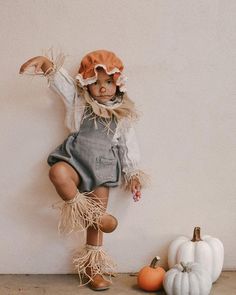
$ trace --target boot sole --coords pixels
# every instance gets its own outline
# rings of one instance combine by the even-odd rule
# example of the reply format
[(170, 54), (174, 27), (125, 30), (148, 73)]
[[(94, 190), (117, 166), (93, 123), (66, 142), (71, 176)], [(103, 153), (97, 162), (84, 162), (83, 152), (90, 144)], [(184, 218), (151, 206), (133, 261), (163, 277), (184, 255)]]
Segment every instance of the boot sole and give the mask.
[(105, 287), (95, 288), (89, 285), (89, 288), (95, 291), (102, 291), (106, 290), (110, 288), (110, 286)]

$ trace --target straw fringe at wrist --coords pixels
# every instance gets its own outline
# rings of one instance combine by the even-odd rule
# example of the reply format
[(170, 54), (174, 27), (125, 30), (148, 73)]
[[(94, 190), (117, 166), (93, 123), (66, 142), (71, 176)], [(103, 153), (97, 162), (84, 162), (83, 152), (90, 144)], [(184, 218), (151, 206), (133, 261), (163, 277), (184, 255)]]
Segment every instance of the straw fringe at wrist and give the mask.
[(138, 180), (138, 181), (140, 184), (141, 188), (143, 188), (147, 187), (148, 183), (149, 183), (150, 179), (149, 175), (144, 172), (141, 170), (137, 170), (131, 173), (126, 173), (123, 176), (123, 181), (122, 186), (125, 191), (130, 191), (132, 187), (133, 180)]
[(68, 234), (74, 231), (82, 231), (86, 229), (91, 226), (97, 226), (101, 217), (105, 214), (105, 209), (102, 203), (96, 196), (92, 197), (91, 194), (93, 192), (87, 193), (81, 193), (78, 191), (76, 195), (72, 200), (60, 202), (59, 206), (57, 205), (53, 207), (61, 210), (60, 220), (58, 225), (58, 229), (61, 234)]
[(109, 279), (111, 280), (111, 276), (114, 275), (116, 265), (109, 255), (102, 249), (102, 246), (98, 246), (86, 245), (75, 255), (77, 256), (73, 259), (73, 263), (77, 272), (78, 272), (80, 283), (80, 285), (85, 285), (92, 281), (94, 276), (98, 274), (102, 276), (107, 275), (109, 275)]

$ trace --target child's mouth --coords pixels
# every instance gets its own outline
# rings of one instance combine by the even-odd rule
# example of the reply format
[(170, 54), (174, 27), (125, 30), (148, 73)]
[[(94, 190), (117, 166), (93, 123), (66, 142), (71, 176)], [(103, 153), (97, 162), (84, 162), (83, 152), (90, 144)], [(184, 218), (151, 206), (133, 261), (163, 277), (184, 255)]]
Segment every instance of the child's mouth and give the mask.
[(97, 96), (94, 98), (99, 99), (110, 99), (114, 96), (110, 95), (103, 95), (101, 96)]

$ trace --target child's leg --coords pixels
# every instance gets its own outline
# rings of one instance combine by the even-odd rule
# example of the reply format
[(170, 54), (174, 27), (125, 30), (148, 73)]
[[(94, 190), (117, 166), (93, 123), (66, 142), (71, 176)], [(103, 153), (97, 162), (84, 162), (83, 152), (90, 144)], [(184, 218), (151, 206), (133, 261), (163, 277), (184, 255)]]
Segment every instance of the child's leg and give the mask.
[[(104, 187), (96, 189), (94, 193), (88, 194), (83, 194), (78, 191), (78, 187), (80, 180), (79, 175), (72, 166), (65, 162), (61, 161), (52, 166), (49, 172), (50, 179), (54, 185), (56, 190), (59, 195), (65, 202), (61, 208), (62, 210), (59, 225), (59, 231), (63, 233), (69, 233), (73, 231), (82, 230), (89, 227), (90, 224), (94, 226), (97, 222), (101, 222), (100, 227), (101, 231), (110, 232), (116, 228), (117, 224), (117, 220), (113, 217), (109, 215), (104, 216), (106, 208), (109, 190)], [(91, 227), (91, 236), (98, 237), (98, 231)]]
[(54, 185), (57, 192), (62, 199), (66, 201), (70, 200), (74, 198), (77, 192), (77, 187), (80, 181), (78, 173), (74, 170), (74, 168), (65, 162), (61, 161), (53, 165), (50, 169), (49, 173), (49, 177), (51, 181)]
[(80, 193), (77, 188), (81, 179), (75, 169), (66, 162), (60, 161), (52, 166), (49, 172), (50, 179), (54, 185), (56, 190), (59, 195), (65, 202), (60, 207), (61, 211), (59, 224), (58, 228), (61, 233), (70, 233), (73, 231), (77, 231), (84, 230), (98, 221), (94, 217), (97, 216), (97, 219), (104, 214), (104, 209), (103, 204), (96, 201), (85, 193)]
[[(87, 230), (87, 244), (92, 245), (102, 245), (103, 239), (103, 232), (93, 227), (89, 227)], [(109, 188), (107, 187), (97, 187), (91, 195), (92, 198), (94, 194), (95, 195), (97, 200), (101, 202), (104, 207), (104, 211), (106, 211), (108, 201), (109, 193)]]
[[(111, 283), (105, 279), (103, 275), (107, 272), (111, 271), (112, 273), (114, 270), (114, 264), (110, 257), (104, 252), (102, 248), (103, 240), (103, 232), (95, 227), (89, 227), (87, 230), (87, 251), (86, 255), (88, 255), (89, 259), (84, 265), (88, 265), (85, 271), (91, 279), (89, 283), (90, 288), (94, 290), (105, 290), (110, 287)], [(108, 201), (109, 193), (109, 188), (105, 187), (96, 188), (91, 196), (96, 195), (96, 199), (102, 203), (104, 207), (104, 211), (106, 210)], [(109, 215), (107, 219), (108, 222), (113, 222)]]

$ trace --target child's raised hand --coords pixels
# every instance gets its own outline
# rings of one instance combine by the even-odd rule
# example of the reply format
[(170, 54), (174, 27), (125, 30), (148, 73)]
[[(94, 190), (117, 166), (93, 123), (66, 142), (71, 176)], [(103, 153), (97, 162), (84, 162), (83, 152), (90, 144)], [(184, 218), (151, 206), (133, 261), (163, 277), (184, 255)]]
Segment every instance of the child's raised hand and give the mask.
[(133, 179), (135, 180), (132, 180), (131, 191), (133, 195), (133, 198), (135, 202), (139, 201), (141, 197), (141, 187), (140, 183), (137, 179)]
[(34, 57), (25, 62), (20, 68), (20, 69), (19, 73), (21, 74), (25, 72), (25, 71), (31, 67), (35, 67), (35, 70), (34, 70), (36, 74), (42, 71), (45, 73), (47, 70), (53, 66), (52, 62), (50, 60), (43, 56), (36, 56), (38, 57)]

